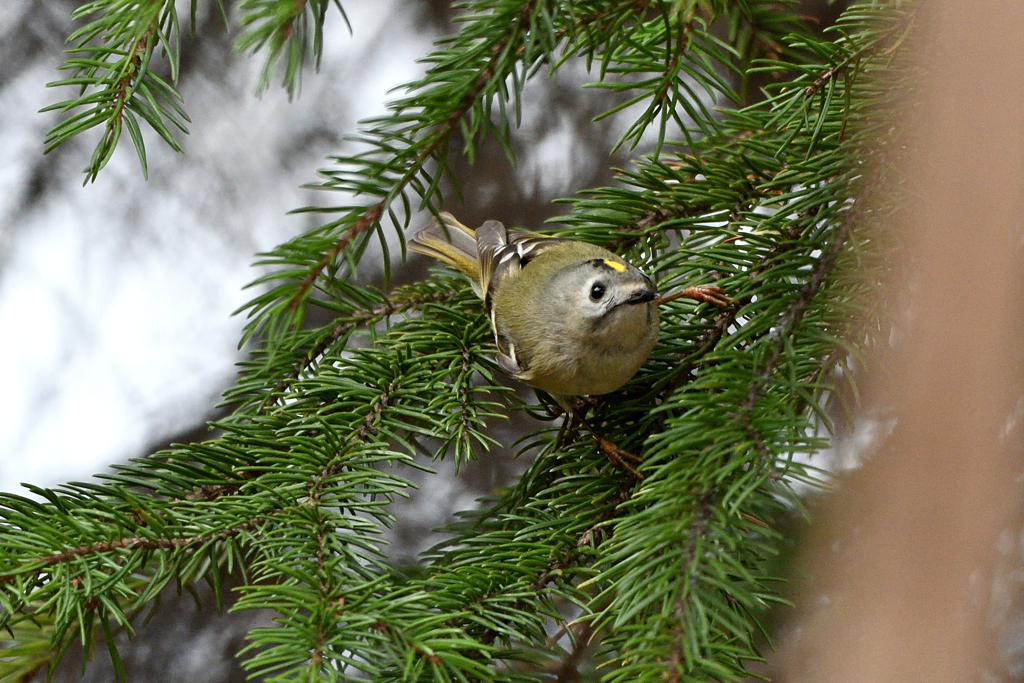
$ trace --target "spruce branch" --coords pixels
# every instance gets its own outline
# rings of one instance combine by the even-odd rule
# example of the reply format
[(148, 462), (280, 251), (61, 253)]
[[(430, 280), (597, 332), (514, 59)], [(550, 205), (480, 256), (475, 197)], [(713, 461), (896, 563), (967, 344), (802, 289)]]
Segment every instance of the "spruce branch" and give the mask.
[[(763, 388), (775, 372), (785, 349), (787, 338), (791, 336), (793, 328), (799, 324), (808, 307), (822, 288), (825, 279), (835, 266), (837, 258), (845, 244), (849, 233), (851, 222), (860, 217), (858, 211), (849, 211), (845, 220), (841, 221), (835, 231), (827, 250), (816, 263), (810, 277), (802, 286), (790, 306), (780, 318), (778, 327), (773, 329), (770, 334), (774, 338), (775, 342), (764, 363), (752, 381), (746, 398), (740, 406), (745, 417), (752, 410), (763, 393)], [(858, 208), (864, 204), (858, 203)]]
[[(660, 156), (665, 140), (669, 120), (675, 118), (681, 131), (686, 131), (687, 125), (677, 118), (684, 98), (679, 96), (678, 87), (686, 87), (680, 78), (683, 59), (690, 45), (694, 16), (680, 24), (674, 43), (670, 22), (666, 17), (665, 43), (666, 47), (665, 64), (661, 72), (655, 78), (639, 83), (635, 87), (648, 88), (650, 92), (645, 92), (629, 101), (635, 103), (645, 99), (649, 100), (647, 109), (622, 136), (612, 151), (617, 150), (625, 141), (630, 141), (630, 150), (634, 149), (640, 143), (642, 136), (657, 117), (660, 121), (657, 141), (653, 153), (654, 157)], [(621, 110), (617, 107), (602, 115), (598, 120)], [(628, 73), (634, 70), (629, 68), (618, 67), (614, 70)], [(608, 85), (608, 87), (623, 88), (622, 84)], [(668, 11), (663, 5), (660, 10), (664, 13)]]
[(267, 53), (255, 91), (259, 96), (269, 88), (273, 72), (283, 55), (285, 62), (282, 85), (287, 91), (290, 98), (297, 96), (300, 88), (302, 71), (308, 59), (312, 59), (315, 69), (319, 70), (323, 47), (323, 29), (328, 9), (332, 3), (336, 6), (351, 34), (352, 28), (340, 0), (244, 0), (238, 6), (240, 15), (239, 24), (245, 31), (234, 43), (235, 51), (257, 53), (263, 49)]
[[(72, 18), (97, 15), (93, 20), (73, 33), (67, 41), (76, 45), (67, 50), (68, 58), (59, 70), (72, 72), (72, 76), (48, 83), (48, 87), (72, 86), (78, 88), (79, 96), (44, 107), (41, 111), (75, 112), (49, 130), (45, 141), (47, 154), (86, 130), (102, 125), (103, 132), (86, 170), (85, 183), (93, 181), (112, 156), (123, 130), (128, 129), (145, 177), (148, 173), (144, 143), (138, 118), (143, 119), (175, 151), (183, 151), (171, 128), (187, 134), (188, 117), (180, 106), (181, 98), (174, 89), (178, 68), (178, 27), (174, 4), (169, 0), (135, 3), (123, 3), (110, 0), (95, 0), (76, 9)], [(150, 69), (152, 58), (159, 46), (171, 65), (171, 85)], [(102, 48), (91, 45), (96, 39), (102, 43)]]
[(230, 537), (251, 529), (264, 520), (260, 518), (247, 521), (232, 527), (214, 532), (190, 537), (166, 537), (152, 538), (140, 536), (133, 536), (81, 546), (27, 561), (23, 566), (0, 575), (0, 584), (7, 583), (28, 572), (37, 573), (51, 566), (79, 558), (121, 550), (186, 550), (194, 546), (202, 546), (214, 541), (224, 540)]
[(408, 298), (390, 297), (382, 304), (368, 310), (358, 311), (343, 321), (332, 325), (328, 334), (307, 352), (304, 358), (294, 364), (292, 370), (278, 381), (273, 390), (264, 399), (260, 412), (279, 402), (289, 382), (298, 378), (305, 372), (309, 371), (327, 350), (340, 339), (344, 338), (356, 328), (377, 323), (391, 316), (415, 309), (425, 304), (443, 302), (457, 295), (456, 290), (443, 290), (419, 296), (413, 296)]
[(691, 591), (697, 588), (696, 582), (703, 553), (700, 547), (706, 540), (714, 496), (714, 492), (707, 492), (696, 497), (696, 509), (686, 535), (688, 540), (684, 553), (684, 562), (680, 570), (689, 580), (673, 605), (673, 613), (676, 623), (672, 630), (672, 645), (666, 679), (671, 683), (679, 683), (681, 679), (680, 671), (684, 670), (687, 652), (684, 641), (688, 607), (687, 599)]
[(367, 208), (364, 212), (327, 251), (305, 277), (287, 305), (287, 309), (296, 309), (309, 293), (315, 281), (328, 266), (334, 263), (340, 253), (344, 251), (355, 238), (377, 225), (386, 207), (384, 202), (379, 202)]
[(909, 34), (917, 12), (909, 11), (902, 14), (898, 19), (868, 40), (861, 46), (827, 69), (821, 72), (804, 90), (804, 99), (812, 97), (850, 66), (855, 64), (866, 57), (881, 52), (887, 55), (892, 53)]
[[(93, 18), (69, 36), (68, 58), (58, 70), (71, 72), (71, 76), (48, 83), (50, 87), (72, 86), (79, 89), (78, 95), (43, 108), (41, 112), (58, 111), (69, 116), (49, 130), (45, 140), (47, 154), (87, 130), (102, 125), (103, 131), (86, 170), (85, 184), (94, 181), (113, 155), (124, 129), (128, 131), (140, 163), (144, 177), (148, 177), (148, 165), (140, 118), (174, 151), (184, 151), (173, 130), (187, 135), (189, 119), (176, 88), (180, 64), (180, 28), (174, 0), (144, 0), (136, 2), (117, 0), (91, 0), (72, 12), (72, 19)], [(256, 53), (264, 49), (268, 54), (257, 85), (257, 94), (267, 89), (271, 75), (282, 55), (287, 55), (283, 84), (291, 96), (297, 95), (303, 67), (310, 57), (318, 69), (323, 47), (323, 27), (329, 5), (334, 3), (347, 25), (349, 20), (339, 0), (245, 0), (239, 4), (240, 24), (245, 30), (235, 43), (236, 51)], [(153, 59), (158, 51), (167, 62), (169, 79), (156, 74)], [(194, 32), (197, 0), (191, 0), (191, 24)], [(215, 0), (227, 26), (227, 13), (223, 0)]]
[[(371, 144), (371, 151), (356, 156), (336, 158), (342, 169), (326, 173), (325, 189), (349, 189), (356, 194), (369, 193), (382, 198), (369, 206), (349, 209), (343, 218), (323, 226), (320, 231), (331, 233), (340, 230), (340, 234), (315, 262), (297, 270), (277, 272), (256, 281), (253, 285), (282, 280), (288, 280), (246, 305), (254, 319), (247, 328), (246, 339), (266, 324), (271, 324), (271, 332), (281, 328), (267, 321), (283, 313), (285, 327), (296, 324), (302, 319), (307, 301), (317, 281), (326, 272), (336, 269), (338, 259), (358, 238), (381, 228), (381, 219), (387, 211), (399, 225), (391, 209), (392, 202), (401, 199), (409, 217), (407, 190), (413, 189), (419, 193), (421, 202), (429, 206), (439, 191), (440, 174), (433, 177), (427, 172), (428, 162), (439, 162), (441, 172), (446, 168), (443, 159), (452, 136), (471, 112), (470, 124), (462, 124), (464, 140), (468, 150), (472, 150), (473, 140), (483, 123), (482, 115), (490, 110), (490, 98), (502, 96), (501, 85), (518, 63), (508, 53), (530, 61), (537, 60), (535, 35), (527, 38), (531, 28), (528, 22), (539, 4), (531, 0), (517, 4), (499, 3), (493, 16), (482, 22), (484, 26), (464, 31), (472, 37), (461, 46), (472, 51), (478, 62), (473, 77), (452, 81), (449, 73), (453, 65), (467, 60), (463, 49), (437, 53), (429, 61), (438, 62), (422, 81), (406, 86), (407, 91), (418, 93), (415, 103), (409, 98), (392, 103), (392, 116), (369, 122), (373, 125), (357, 141)], [(264, 256), (259, 264), (295, 267), (296, 242)], [(422, 108), (421, 99), (436, 98), (437, 111), (421, 111), (422, 122), (409, 128), (406, 110), (411, 107)], [(385, 180), (367, 183), (367, 179), (357, 177), (363, 169)], [(381, 166), (375, 156), (396, 157)], [(441, 97), (432, 94), (431, 89), (443, 92)], [(323, 244), (323, 237), (317, 236), (317, 244)], [(501, 26), (500, 33), (488, 29)], [(308, 241), (307, 235), (295, 242)]]
[[(382, 118), (363, 127), (365, 151), (341, 158), (321, 186), (363, 196), (323, 211), (341, 216), (264, 257), (276, 269), (261, 281), (272, 286), (249, 307), (256, 328), (268, 332), (226, 399), (236, 405), (216, 438), (130, 462), (97, 482), (36, 491), (42, 501), (0, 496), (0, 619), (15, 626), (38, 613), (53, 622), (54, 644), (91, 639), (96, 624), (130, 629), (132, 615), (172, 580), (185, 584), (242, 566), (246, 579), (233, 610), (273, 609), (275, 624), (252, 630), (242, 661), (251, 676), (274, 680), (321, 677), (343, 680), (520, 680), (542, 674), (571, 678), (583, 657), (602, 663), (605, 683), (746, 678), (745, 662), (759, 658), (754, 635), (765, 606), (781, 600), (767, 562), (779, 546), (778, 518), (800, 469), (791, 458), (822, 446), (812, 427), (859, 305), (853, 250), (877, 248), (856, 239), (864, 193), (876, 182), (863, 167), (884, 122), (872, 109), (886, 94), (873, 82), (905, 35), (902, 3), (862, 5), (844, 15), (838, 39), (781, 35), (769, 2), (579, 2), (570, 7), (545, 0), (489, 0), (472, 4), (461, 32), (430, 55), (432, 67)], [(595, 403), (588, 419), (603, 437), (642, 457), (640, 480), (617, 471), (584, 431), (540, 429), (521, 445), (537, 458), (516, 484), (449, 526), (450, 536), (407, 572), (395, 569), (382, 549), (381, 531), (392, 522), (389, 503), (411, 486), (392, 466), (424, 467), (413, 457), (425, 451), (460, 462), (495, 443), (490, 425), (518, 404), (497, 377), (488, 319), (466, 283), (448, 270), (386, 295), (350, 279), (368, 241), (388, 219), (401, 231), (412, 215), (413, 196), (431, 211), (439, 202), (451, 138), (460, 130), (470, 153), (486, 133), (507, 141), (507, 125), (525, 80), (573, 55), (592, 60), (663, 108), (682, 142), (666, 139), (658, 155), (639, 160), (615, 185), (578, 196), (560, 234), (609, 245), (656, 277), (662, 290), (715, 282), (733, 299), (724, 311), (676, 301), (663, 308), (660, 344), (632, 383)], [(713, 115), (688, 88), (724, 93), (729, 69), (747, 74), (757, 50), (775, 51), (769, 66), (792, 77), (770, 88), (767, 102)], [(550, 625), (570, 630), (565, 605), (584, 611), (571, 653), (558, 649)], [(331, 310), (336, 319), (313, 330), (298, 325), (309, 303)], [(727, 40), (709, 30), (713, 16), (738, 22)], [(812, 98), (804, 93), (832, 68)]]
[[(223, 540), (254, 528), (267, 521), (273, 516), (287, 513), (289, 508), (281, 508), (225, 528), (198, 535), (177, 537), (173, 536), (153, 537), (134, 535), (114, 540), (87, 544), (28, 560), (21, 566), (0, 574), (0, 584), (9, 582), (28, 573), (37, 574), (48, 567), (75, 559), (122, 550), (186, 550), (194, 546)], [(330, 480), (338, 476), (346, 465), (345, 452), (340, 452), (319, 473), (312, 477), (307, 486), (307, 494), (298, 505), (313, 507), (318, 505), (321, 492)], [(374, 426), (388, 405), (393, 387), (393, 383), (372, 401), (355, 434), (356, 438), (365, 442), (378, 433)], [(221, 485), (210, 490), (198, 489), (177, 502), (209, 501), (238, 491), (239, 485)], [(149, 514), (132, 511), (131, 517), (137, 530), (148, 526), (147, 519)]]

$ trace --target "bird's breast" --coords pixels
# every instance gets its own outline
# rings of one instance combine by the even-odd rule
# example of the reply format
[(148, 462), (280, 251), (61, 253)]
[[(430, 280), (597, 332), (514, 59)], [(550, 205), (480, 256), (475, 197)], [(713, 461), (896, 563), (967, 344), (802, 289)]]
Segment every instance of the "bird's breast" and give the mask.
[(658, 319), (656, 307), (651, 305), (631, 306), (627, 314), (607, 319), (596, 333), (588, 329), (564, 330), (562, 335), (553, 330), (547, 330), (531, 355), (527, 376), (523, 378), (528, 384), (552, 394), (562, 396), (607, 394), (618, 389), (633, 377), (646, 360), (657, 341), (658, 331)]

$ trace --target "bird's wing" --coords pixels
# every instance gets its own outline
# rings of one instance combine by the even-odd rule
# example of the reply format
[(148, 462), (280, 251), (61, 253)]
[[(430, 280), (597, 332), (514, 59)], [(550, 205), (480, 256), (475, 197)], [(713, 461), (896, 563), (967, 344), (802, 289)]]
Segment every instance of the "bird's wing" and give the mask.
[(503, 372), (512, 377), (518, 379), (523, 379), (525, 372), (514, 359), (499, 350), (496, 355), (496, 359), (499, 367)]
[(499, 327), (495, 318), (492, 303), (493, 291), (503, 280), (517, 273), (533, 259), (551, 247), (566, 240), (524, 231), (508, 231), (502, 223), (490, 219), (476, 230), (476, 242), (480, 267), (480, 286), (486, 309), (489, 316), (498, 352), (496, 358), (500, 368), (513, 377), (524, 380), (529, 380), (529, 369), (523, 366), (512, 341)]
[(505, 278), (517, 272), (527, 265), (531, 260), (552, 246), (565, 240), (535, 233), (522, 231), (508, 231), (502, 223), (492, 220), (488, 220), (476, 230), (476, 242), (480, 272), (480, 285), (483, 298), (489, 313), (491, 305), (491, 299), (489, 295), (493, 288)]

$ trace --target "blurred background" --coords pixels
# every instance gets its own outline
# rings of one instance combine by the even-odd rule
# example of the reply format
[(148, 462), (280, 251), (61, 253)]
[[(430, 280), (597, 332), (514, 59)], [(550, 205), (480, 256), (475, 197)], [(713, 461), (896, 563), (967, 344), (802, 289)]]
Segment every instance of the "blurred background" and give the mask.
[[(133, 149), (122, 145), (95, 184), (82, 187), (83, 173), (96, 137), (87, 134), (43, 157), (43, 138), (57, 118), (37, 111), (64, 96), (44, 85), (57, 77), (75, 0), (3, 0), (0, 4), (0, 378), (0, 490), (17, 491), (21, 482), (44, 486), (85, 479), (115, 463), (179, 442), (207, 438), (220, 394), (233, 382), (243, 319), (231, 313), (254, 295), (242, 288), (261, 273), (250, 266), (256, 255), (315, 225), (316, 214), (288, 215), (291, 209), (330, 203), (333, 198), (301, 186), (314, 181), (327, 155), (342, 151), (358, 120), (384, 113), (388, 90), (418, 77), (434, 40), (455, 30), (449, 3), (439, 0), (383, 0), (345, 3), (353, 34), (335, 11), (328, 15), (321, 72), (305, 74), (301, 95), (290, 103), (284, 90), (273, 87), (259, 99), (252, 95), (262, 59), (236, 55), (214, 2), (200, 0), (195, 34), (184, 32), (179, 90), (192, 121), (183, 156), (148, 136), (149, 182), (143, 180)], [(534, 226), (566, 209), (551, 200), (611, 180), (610, 167), (628, 165), (626, 153), (609, 159), (608, 152), (631, 120), (629, 110), (594, 125), (590, 119), (613, 104), (612, 94), (578, 87), (591, 78), (576, 61), (552, 78), (538, 77), (526, 88), (522, 126), (514, 136), (517, 164), (512, 168), (497, 145), (483, 145), (470, 175), (463, 166), (464, 204), (446, 206), (470, 226), (494, 217), (509, 225)], [(169, 591), (149, 622), (121, 650), (131, 681), (240, 681), (245, 679), (234, 658), (247, 630), (271, 615), (250, 613), (223, 616)], [(429, 531), (517, 475), (527, 464), (495, 451), (455, 477), (447, 461), (436, 465), (442, 472), (395, 511), (400, 523), (391, 535), (395, 558), (413, 556), (437, 540)], [(814, 464), (835, 468), (852, 468), (892, 430), (892, 423), (867, 415)], [(1000, 646), (1004, 662), (992, 680), (1024, 680), (1024, 621), (1008, 608)], [(802, 11), (828, 25), (847, 3), (806, 0)], [(1015, 590), (1020, 541), (1016, 536), (1007, 544), (1007, 597)], [(84, 681), (110, 681), (114, 675), (104, 652), (87, 669)], [(81, 680), (80, 653), (72, 653), (60, 667), (55, 680)], [(425, 277), (428, 263), (413, 259), (397, 276), (399, 282)], [(801, 621), (779, 626), (780, 639), (799, 639)], [(510, 444), (521, 424), (501, 426), (503, 442)], [(834, 532), (840, 543), (857, 534), (851, 525)], [(791, 535), (794, 548), (804, 525), (795, 521)], [(188, 15), (188, 0), (179, 1), (179, 13)]]

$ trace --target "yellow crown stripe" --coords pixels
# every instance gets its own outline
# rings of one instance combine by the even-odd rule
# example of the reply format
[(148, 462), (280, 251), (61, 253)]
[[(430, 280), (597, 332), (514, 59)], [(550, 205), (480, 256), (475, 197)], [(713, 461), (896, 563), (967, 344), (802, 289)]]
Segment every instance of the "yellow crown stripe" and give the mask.
[(603, 259), (604, 264), (616, 271), (621, 273), (626, 271), (627, 267), (623, 264), (609, 259)]

